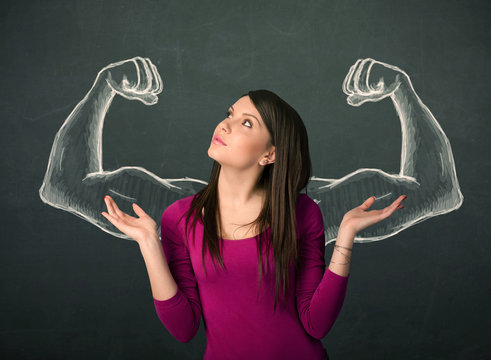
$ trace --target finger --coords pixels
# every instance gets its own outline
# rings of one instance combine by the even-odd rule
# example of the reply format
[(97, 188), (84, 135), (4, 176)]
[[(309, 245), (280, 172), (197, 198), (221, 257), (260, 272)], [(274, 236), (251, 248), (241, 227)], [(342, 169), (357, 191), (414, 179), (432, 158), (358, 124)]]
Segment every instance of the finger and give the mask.
[(358, 65), (361, 61), (361, 59), (358, 59), (355, 63), (355, 64), (351, 66), (347, 75), (344, 80), (343, 85), (343, 91), (346, 95), (350, 95), (354, 93), (354, 89), (352, 85), (352, 78), (358, 66)]
[(149, 91), (153, 93), (158, 87), (158, 83), (157, 81), (155, 72), (151, 65), (151, 62), (149, 58), (144, 58), (145, 63), (149, 70), (151, 79), (150, 80), (151, 85)]
[(348, 87), (354, 95), (355, 94), (360, 90), (357, 87), (358, 84), (357, 83), (355, 88), (355, 84), (358, 80), (357, 79), (357, 74), (359, 74), (360, 67), (362, 66), (365, 60), (361, 59), (359, 59), (355, 65), (355, 69), (354, 67), (353, 73), (350, 80), (348, 84)]
[(382, 211), (389, 214), (386, 216), (389, 216), (396, 210), (404, 208), (405, 207), (401, 205), (402, 201), (406, 199), (408, 197), (405, 195), (401, 195), (390, 205), (383, 209), (385, 210)]
[(343, 81), (342, 87), (342, 91), (347, 95), (351, 95), (352, 93), (348, 88), (348, 84), (352, 75), (354, 67), (354, 65), (352, 65), (349, 70)]
[(363, 91), (368, 94), (379, 94), (383, 92), (384, 88), (384, 83), (383, 78), (380, 78), (378, 83), (374, 85), (370, 85), (370, 77), (374, 64), (380, 63), (379, 62), (373, 59), (369, 59), (371, 60), (365, 64), (365, 68), (363, 72), (363, 76), (360, 79), (360, 87), (363, 87)]
[(156, 74), (158, 82), (159, 82), (159, 86), (157, 92), (156, 92), (157, 94), (162, 92), (163, 90), (163, 82), (161, 77), (155, 65), (153, 63), (151, 64)]
[(405, 200), (407, 197), (407, 195), (400, 195), (393, 203), (393, 204), (398, 205), (400, 205), (404, 199)]
[(118, 229), (122, 232), (126, 234), (127, 234), (128, 226), (126, 226), (124, 222), (118, 218), (113, 216), (110, 214), (103, 212), (101, 212), (102, 215)]
[(144, 72), (141, 66), (140, 65), (141, 61), (141, 57), (136, 57), (132, 59), (132, 60), (136, 68), (137, 76), (137, 81), (136, 86), (132, 89), (134, 93), (137, 93), (141, 86), (143, 80), (144, 74)]
[(159, 93), (159, 90), (160, 86), (158, 73), (155, 67), (149, 58), (145, 58), (146, 63), (150, 70), (152, 75), (152, 83), (151, 92), (155, 94)]
[(107, 213), (114, 216), (115, 214), (115, 212), (111, 203), (110, 198), (109, 196), (105, 196), (104, 199), (105, 204), (107, 209)]
[(148, 64), (144, 58), (140, 58), (141, 64), (143, 66), (144, 76), (142, 83), (142, 87), (139, 90), (143, 93), (151, 92), (154, 81), (154, 78), (151, 70)]
[(139, 94), (146, 93), (151, 88), (151, 84), (152, 80), (151, 72), (148, 67), (145, 60), (141, 57), (134, 57), (133, 61), (137, 69), (138, 77), (138, 81), (137, 85), (135, 89), (133, 89), (135, 94)]
[(355, 72), (359, 62), (362, 60), (360, 59), (358, 59), (350, 68), (348, 73), (343, 83), (343, 91), (348, 95), (353, 94), (353, 89), (351, 85), (350, 84), (352, 83), (352, 79), (354, 72)]
[[(370, 93), (382, 93), (386, 90), (385, 87), (384, 77), (380, 75), (378, 82), (370, 81), (370, 77), (376, 64), (375, 70), (385, 69), (384, 64), (379, 61), (370, 58), (371, 62), (368, 65), (366, 70), (367, 74), (364, 85), (366, 87), (366, 91)], [(372, 76), (372, 78), (376, 78), (376, 76)], [(376, 70), (375, 73), (377, 75), (378, 73)]]
[(136, 81), (134, 82), (124, 82), (123, 85), (129, 85), (123, 88), (126, 92), (135, 91), (138, 87), (141, 81), (141, 76), (139, 67), (137, 62), (134, 57), (133, 59), (130, 60), (133, 64), (135, 68), (136, 76)]
[(372, 59), (369, 60), (371, 60), (368, 65), (366, 69), (366, 75), (363, 80), (363, 84), (366, 92), (370, 93), (376, 90), (372, 88), (369, 83), (370, 75), (373, 66), (376, 62), (376, 61)]
[(144, 210), (135, 203), (133, 203), (133, 209), (138, 216), (141, 217), (147, 215)]
[(384, 209), (384, 210), (389, 209), (394, 209), (398, 206), (399, 206), (403, 198), (404, 197), (400, 196)]
[(117, 225), (119, 221), (119, 220), (110, 214), (106, 212), (101, 212), (101, 216), (102, 215), (110, 222), (115, 226), (117, 227), (116, 223)]
[(151, 65), (154, 70), (155, 74), (156, 74), (157, 80), (159, 84), (158, 88), (155, 93), (158, 94), (162, 92), (163, 90), (163, 82), (161, 77), (155, 65), (152, 63)]
[(122, 217), (125, 215), (119, 208), (116, 203), (110, 196), (106, 196), (105, 199), (108, 204), (109, 213), (115, 217)]
[(366, 84), (366, 80), (368, 77), (368, 73), (369, 67), (372, 61), (372, 59), (368, 58), (361, 61), (357, 70), (354, 75), (353, 82), (354, 92), (357, 93), (368, 93), (368, 88), (364, 85)]

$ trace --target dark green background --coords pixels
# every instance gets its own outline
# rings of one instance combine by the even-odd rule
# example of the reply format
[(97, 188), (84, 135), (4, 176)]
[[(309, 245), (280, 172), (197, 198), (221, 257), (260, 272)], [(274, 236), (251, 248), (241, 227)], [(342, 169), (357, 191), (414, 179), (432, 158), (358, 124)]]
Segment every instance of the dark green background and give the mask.
[[(393, 174), (400, 170), (401, 126), (390, 100), (350, 107), (340, 86), (352, 63), (367, 56), (401, 68), (409, 75), (417, 93), (433, 114), (450, 140), (464, 202), (459, 210), (427, 220), (383, 241), (355, 245), (345, 303), (335, 325), (323, 341), (331, 359), (483, 359), (491, 357), (490, 332), (490, 164), (488, 110), (490, 99), (490, 6), (488, 1), (73, 1), (2, 1), (1, 10), (0, 104), (2, 157), (1, 200), (1, 357), (11, 359), (200, 359), (203, 355), (206, 341), (203, 325), (191, 343), (181, 343), (171, 336), (157, 318), (145, 265), (136, 243), (113, 237), (80, 218), (42, 203), (39, 194), (54, 136), (70, 112), (90, 88), (99, 70), (107, 64), (140, 55), (148, 57), (156, 64), (165, 84), (157, 105), (150, 107), (118, 97), (114, 101), (104, 124), (103, 143), (104, 170), (112, 170), (124, 166), (141, 166), (163, 178), (190, 177), (207, 181), (212, 163), (207, 153), (211, 135), (229, 105), (247, 90), (265, 88), (276, 92), (300, 112), (308, 131), (314, 176), (337, 179), (359, 168), (378, 168)], [(326, 246), (326, 259), (332, 253), (332, 245)]]

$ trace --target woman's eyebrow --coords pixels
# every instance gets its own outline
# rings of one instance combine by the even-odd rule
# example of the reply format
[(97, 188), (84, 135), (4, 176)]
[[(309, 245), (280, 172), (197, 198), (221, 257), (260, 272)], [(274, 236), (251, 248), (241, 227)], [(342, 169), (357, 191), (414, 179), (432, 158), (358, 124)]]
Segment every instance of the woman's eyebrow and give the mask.
[[(255, 118), (259, 125), (260, 126), (262, 126), (260, 122), (257, 117), (251, 114), (247, 113), (243, 113), (243, 115), (247, 115), (251, 116)], [(233, 106), (230, 106), (230, 107), (232, 110), (233, 112), (234, 110)]]

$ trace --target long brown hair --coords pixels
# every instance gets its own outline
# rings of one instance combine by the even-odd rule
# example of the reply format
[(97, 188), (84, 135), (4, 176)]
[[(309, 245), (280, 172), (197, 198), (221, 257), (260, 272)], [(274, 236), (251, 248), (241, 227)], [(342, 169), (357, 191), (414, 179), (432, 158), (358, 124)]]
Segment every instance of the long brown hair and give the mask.
[[(247, 225), (255, 225), (258, 259), (258, 280), (260, 288), (263, 268), (262, 251), (264, 242), (267, 243), (266, 254), (270, 252), (270, 243), (272, 242), (276, 273), (274, 310), (276, 310), (279, 293), (280, 281), (283, 291), (283, 299), (285, 304), (289, 286), (289, 266), (292, 262), (298, 271), (298, 248), (296, 228), (296, 204), (299, 193), (307, 184), (310, 178), (312, 170), (309, 149), (307, 132), (302, 120), (296, 110), (274, 93), (268, 90), (255, 90), (241, 96), (249, 96), (262, 118), (271, 136), (271, 145), (275, 146), (275, 159), (274, 163), (266, 165), (259, 178), (257, 186), (265, 191), (264, 205), (257, 219)], [(204, 270), (206, 275), (205, 259), (205, 247), (209, 251), (215, 268), (215, 258), (223, 270), (224, 266), (221, 251), (223, 245), (217, 187), (221, 165), (214, 160), (209, 183), (193, 197), (190, 208), (185, 215), (186, 219), (185, 226), (187, 230), (190, 217), (194, 215), (192, 224), (194, 241), (196, 221), (200, 220), (204, 226), (202, 255)], [(267, 242), (264, 233), (269, 224), (271, 241)]]

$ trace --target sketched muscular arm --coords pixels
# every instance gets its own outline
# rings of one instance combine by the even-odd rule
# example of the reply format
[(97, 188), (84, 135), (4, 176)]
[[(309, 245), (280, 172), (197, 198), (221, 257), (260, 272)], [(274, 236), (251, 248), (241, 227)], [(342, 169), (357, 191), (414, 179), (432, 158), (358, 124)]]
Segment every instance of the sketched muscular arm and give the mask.
[(141, 167), (123, 167), (114, 171), (104, 171), (102, 165), (102, 134), (104, 118), (116, 93), (130, 100), (137, 100), (147, 105), (154, 105), (158, 100), (157, 96), (162, 90), (162, 81), (156, 68), (150, 60), (139, 57), (129, 59), (108, 65), (99, 72), (92, 87), (67, 118), (56, 135), (51, 152), (45, 177), (39, 191), (41, 199), (48, 204), (67, 211), (87, 220), (105, 231), (122, 238), (130, 239), (109, 222), (100, 214), (105, 208), (104, 195), (111, 195), (121, 209), (127, 213), (132, 213), (132, 203), (136, 203), (159, 224), (161, 215), (164, 209), (177, 199), (194, 194), (200, 186), (206, 182), (188, 178), (180, 179), (162, 179)]
[[(423, 103), (416, 93), (407, 74), (399, 68), (369, 59), (358, 60), (350, 69), (343, 83), (343, 91), (348, 95), (347, 102), (353, 106), (359, 106), (368, 101), (375, 102), (389, 97), (392, 101), (400, 120), (402, 133), (401, 165), (399, 174), (390, 174), (378, 169), (360, 169), (339, 179), (326, 179), (313, 177), (308, 186), (308, 191), (317, 201), (323, 213), (327, 238), (326, 243), (335, 241), (339, 225), (345, 212), (374, 195), (378, 198), (374, 204), (373, 209), (382, 209), (403, 194), (409, 196), (404, 202), (404, 209), (396, 212), (390, 217), (360, 232), (355, 238), (355, 242), (365, 242), (382, 240), (412, 225), (434, 216), (449, 212), (460, 207), (463, 201), (463, 196), (460, 190), (449, 140), (430, 111)], [(385, 71), (389, 79), (381, 78), (376, 84), (372, 78), (375, 71)]]

